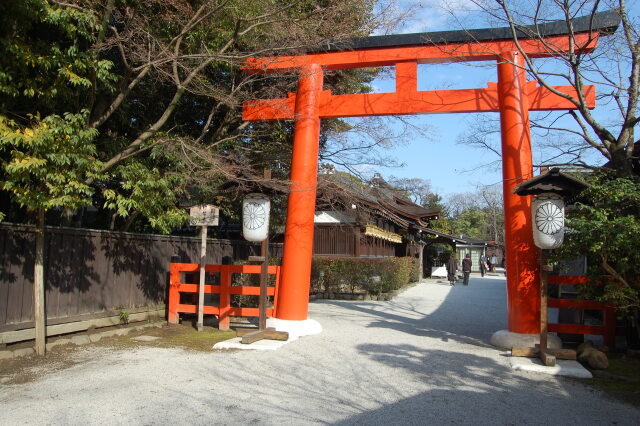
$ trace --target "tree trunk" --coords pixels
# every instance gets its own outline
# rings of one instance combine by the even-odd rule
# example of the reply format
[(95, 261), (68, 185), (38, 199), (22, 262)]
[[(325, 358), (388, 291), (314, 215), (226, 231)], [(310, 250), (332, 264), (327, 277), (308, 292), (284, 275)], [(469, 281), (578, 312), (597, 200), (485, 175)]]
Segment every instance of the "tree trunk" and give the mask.
[(46, 349), (46, 324), (45, 301), (44, 263), (44, 244), (45, 222), (45, 208), (39, 208), (35, 232), (36, 242), (36, 247), (34, 271), (34, 309), (35, 331), (36, 338), (35, 343), (36, 354), (44, 357)]

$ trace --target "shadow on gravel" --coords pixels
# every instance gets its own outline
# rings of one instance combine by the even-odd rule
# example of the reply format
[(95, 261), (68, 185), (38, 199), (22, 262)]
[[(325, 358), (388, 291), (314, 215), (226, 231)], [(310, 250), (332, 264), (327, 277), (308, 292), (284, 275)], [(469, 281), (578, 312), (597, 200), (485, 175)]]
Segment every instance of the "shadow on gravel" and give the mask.
[[(451, 340), (477, 346), (494, 347), (489, 344), (492, 333), (507, 328), (506, 319), (506, 296), (504, 280), (472, 278), (469, 286), (456, 285), (452, 288), (442, 303), (431, 311), (426, 312), (424, 300), (401, 296), (389, 302), (362, 302), (326, 300), (321, 303), (332, 304), (353, 312), (355, 317), (361, 318), (364, 313), (370, 320), (368, 327), (390, 329), (416, 336), (437, 338), (443, 341)], [(428, 298), (430, 288), (442, 285), (438, 282), (421, 285), (420, 289), (425, 291), (417, 298)]]
[(380, 401), (380, 408), (366, 411), (332, 424), (344, 425), (405, 424), (549, 424), (638, 424), (640, 412), (632, 407), (619, 405), (605, 398), (596, 398), (595, 402), (589, 394), (590, 403), (582, 399), (590, 392), (576, 381), (546, 380), (541, 383), (524, 376), (514, 375), (511, 370), (483, 356), (437, 350), (428, 351), (412, 345), (363, 344), (358, 347), (361, 352), (373, 360), (394, 368), (406, 370), (413, 379), (426, 383), (433, 389), (391, 403)]

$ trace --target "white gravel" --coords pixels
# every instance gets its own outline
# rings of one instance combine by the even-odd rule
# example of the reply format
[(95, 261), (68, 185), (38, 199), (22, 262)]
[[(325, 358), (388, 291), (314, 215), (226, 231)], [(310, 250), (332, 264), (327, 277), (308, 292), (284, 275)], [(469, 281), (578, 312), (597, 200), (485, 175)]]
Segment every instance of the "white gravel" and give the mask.
[(276, 351), (224, 351), (197, 353), (174, 349), (145, 348), (111, 352), (89, 347), (83, 353), (87, 360), (65, 370), (48, 373), (33, 382), (20, 385), (0, 385), (0, 425), (182, 424), (225, 425), (259, 424), (274, 425), (338, 424), (342, 425), (525, 424), (640, 425), (640, 409), (610, 400), (575, 379), (513, 371), (509, 368), (507, 354), (487, 344), (492, 333), (506, 327), (505, 280), (500, 277), (472, 277), (470, 286), (449, 287), (444, 281), (426, 281), (407, 290), (390, 302), (350, 301), (318, 301), (310, 304), (310, 317), (320, 322), (324, 329), (322, 334), (304, 337)]

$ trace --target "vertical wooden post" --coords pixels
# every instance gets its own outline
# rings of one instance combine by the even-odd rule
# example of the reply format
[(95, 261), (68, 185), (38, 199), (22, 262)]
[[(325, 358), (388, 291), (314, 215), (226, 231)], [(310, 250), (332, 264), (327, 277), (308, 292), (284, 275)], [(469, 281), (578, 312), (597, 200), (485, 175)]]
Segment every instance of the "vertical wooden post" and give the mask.
[(259, 308), (259, 330), (263, 330), (266, 329), (266, 312), (267, 296), (268, 274), (268, 238), (261, 242), (261, 255), (264, 259), (261, 266), (260, 283)]
[(198, 306), (197, 310), (198, 314), (197, 325), (197, 330), (202, 332), (203, 328), (203, 316), (204, 298), (205, 276), (206, 253), (207, 237), (207, 225), (203, 225), (201, 228), (201, 240), (200, 263), (200, 276), (199, 283)]
[(279, 300), (276, 316), (279, 320), (307, 320), (313, 242), (315, 204), (316, 200), (320, 121), (319, 111), (324, 72), (319, 64), (310, 64), (301, 67), (295, 104), (294, 135), (291, 169), (291, 191), (288, 198), (288, 204), (282, 265), (282, 278), (278, 295)]
[(542, 249), (540, 251), (540, 262), (541, 266), (540, 277), (540, 295), (541, 293), (540, 302), (540, 350), (542, 351), (548, 348), (548, 283), (547, 281), (548, 277), (547, 254), (546, 250)]
[(178, 291), (177, 292), (177, 287), (180, 282), (180, 272), (176, 264), (171, 263), (170, 268), (170, 281), (168, 301), (168, 316), (167, 320), (169, 324), (178, 324), (179, 320), (179, 316), (177, 310), (177, 306), (179, 303), (180, 295)]
[(230, 308), (230, 299), (231, 275), (232, 275), (231, 268), (234, 265), (222, 265), (220, 275), (221, 283), (220, 288), (218, 325), (220, 331), (225, 331), (229, 330), (230, 322), (229, 312)]
[(528, 101), (526, 93), (526, 76), (524, 60), (519, 52), (503, 52), (498, 59), (498, 91), (502, 144), (503, 193), (504, 201), (506, 262), (507, 270), (507, 297), (508, 329), (512, 332), (528, 334), (537, 334), (540, 330), (540, 297), (538, 251), (533, 242), (531, 207), (531, 197), (515, 195), (513, 190), (519, 183), (532, 177), (533, 173), (528, 108)]
[(46, 352), (46, 321), (45, 298), (44, 263), (44, 244), (45, 222), (45, 209), (41, 207), (38, 211), (37, 222), (35, 230), (36, 247), (34, 271), (34, 310), (35, 332), (35, 351), (38, 356), (44, 356)]
[(354, 256), (357, 258), (361, 256), (362, 255), (361, 240), (361, 234), (360, 225), (356, 223), (356, 224), (353, 229), (354, 229)]

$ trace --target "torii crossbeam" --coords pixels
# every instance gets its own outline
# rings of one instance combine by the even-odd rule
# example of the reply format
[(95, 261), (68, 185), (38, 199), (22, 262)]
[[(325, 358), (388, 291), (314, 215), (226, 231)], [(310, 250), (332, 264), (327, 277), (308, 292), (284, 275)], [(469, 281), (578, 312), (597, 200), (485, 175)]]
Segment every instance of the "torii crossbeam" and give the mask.
[[(573, 50), (588, 54), (596, 48), (600, 35), (615, 31), (620, 19), (615, 12), (605, 12), (573, 20), (573, 35), (568, 36), (566, 21), (541, 25), (535, 28), (536, 37), (531, 36), (533, 29), (524, 29), (515, 43), (508, 28), (456, 31), (356, 38), (329, 45), (324, 49), (302, 55), (247, 59), (244, 70), (250, 73), (298, 73), (298, 92), (282, 99), (248, 101), (243, 106), (243, 120), (276, 120), (293, 119), (295, 123), (291, 172), (291, 191), (289, 195), (280, 287), (278, 293), (276, 319), (302, 321), (307, 319), (313, 240), (320, 124), (322, 118), (354, 117), (380, 115), (486, 112), (500, 112), (508, 300), (508, 327), (510, 332), (532, 334), (539, 333), (540, 305), (538, 252), (533, 242), (531, 223), (530, 198), (513, 195), (513, 189), (521, 182), (533, 176), (529, 120), (528, 111), (547, 110), (569, 110), (579, 108), (571, 99), (582, 97), (589, 108), (595, 107), (595, 88), (587, 85), (580, 94), (571, 86), (554, 87), (558, 94), (527, 80), (523, 53), (532, 58), (559, 56)], [(449, 90), (419, 91), (417, 83), (417, 64), (481, 61), (497, 61), (498, 81), (485, 88)], [(392, 93), (336, 95), (323, 89), (323, 70), (372, 67), (396, 66), (396, 91)]]

